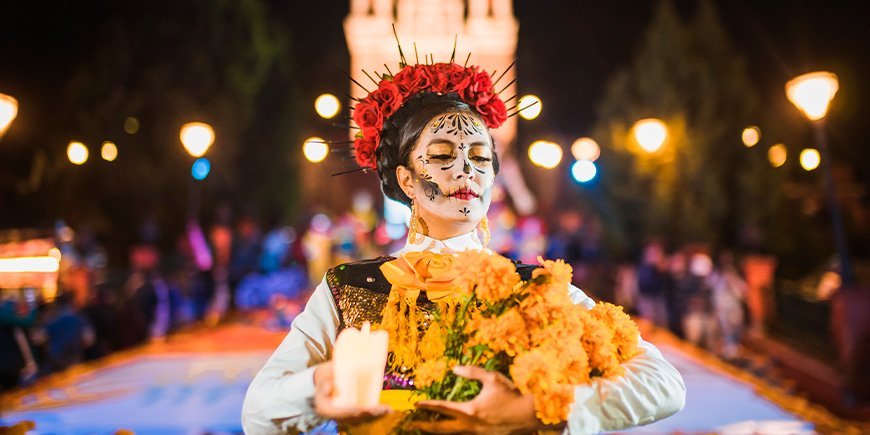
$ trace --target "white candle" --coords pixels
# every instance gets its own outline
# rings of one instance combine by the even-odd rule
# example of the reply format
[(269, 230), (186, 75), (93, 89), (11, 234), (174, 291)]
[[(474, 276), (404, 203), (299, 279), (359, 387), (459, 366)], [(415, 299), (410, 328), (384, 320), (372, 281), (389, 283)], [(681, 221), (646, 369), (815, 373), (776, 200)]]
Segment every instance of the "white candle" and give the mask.
[(342, 331), (337, 338), (333, 353), (334, 377), (334, 384), (333, 401), (335, 406), (344, 407), (370, 408), (378, 405), (380, 393), (382, 389), (384, 373), (387, 357), (388, 335), (386, 331), (371, 331), (369, 322), (365, 322), (360, 330), (353, 328), (347, 328)]

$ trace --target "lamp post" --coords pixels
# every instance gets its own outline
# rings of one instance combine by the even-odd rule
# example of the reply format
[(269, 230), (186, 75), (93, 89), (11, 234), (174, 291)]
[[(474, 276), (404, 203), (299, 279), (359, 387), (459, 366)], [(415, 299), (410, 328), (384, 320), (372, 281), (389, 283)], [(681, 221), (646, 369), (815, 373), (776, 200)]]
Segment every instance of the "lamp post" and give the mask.
[(840, 263), (840, 273), (843, 287), (847, 286), (853, 282), (853, 275), (847, 247), (842, 219), (831, 170), (832, 164), (824, 122), (830, 104), (838, 90), (838, 81), (835, 74), (828, 72), (812, 72), (796, 77), (788, 82), (785, 87), (787, 97), (812, 123), (817, 144), (820, 152), (822, 171), (825, 185), (826, 195), (829, 205), (834, 233), (836, 247)]
[(655, 118), (648, 118), (637, 121), (632, 128), (633, 135), (641, 148), (650, 153), (655, 153), (662, 147), (667, 137), (668, 132), (667, 127), (663, 121)]
[(18, 111), (18, 103), (16, 99), (8, 95), (0, 93), (0, 137), (2, 137), (17, 115)]
[[(185, 124), (181, 127), (179, 136), (183, 146), (188, 153), (197, 160), (193, 165), (201, 165), (200, 159), (214, 142), (215, 138), (215, 134), (213, 128), (208, 124), (200, 122), (191, 122)], [(200, 192), (196, 185), (205, 177), (197, 178), (197, 168), (192, 167), (192, 179), (190, 191), (189, 219), (194, 220), (198, 220), (200, 197)]]

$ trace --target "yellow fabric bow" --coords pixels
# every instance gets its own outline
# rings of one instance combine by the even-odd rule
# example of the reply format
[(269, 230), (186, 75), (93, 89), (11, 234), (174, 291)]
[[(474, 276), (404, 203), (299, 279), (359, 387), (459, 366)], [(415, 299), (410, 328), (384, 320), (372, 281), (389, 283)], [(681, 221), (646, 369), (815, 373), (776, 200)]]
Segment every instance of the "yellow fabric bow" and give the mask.
[(438, 301), (447, 299), (457, 293), (457, 287), (454, 282), (458, 275), (454, 265), (456, 258), (453, 254), (441, 254), (425, 251), (420, 252), (410, 252), (403, 254), (396, 259), (382, 264), (380, 268), (385, 277), (392, 285), (392, 291), (396, 291), (409, 303), (416, 300), (422, 290), (430, 301)]

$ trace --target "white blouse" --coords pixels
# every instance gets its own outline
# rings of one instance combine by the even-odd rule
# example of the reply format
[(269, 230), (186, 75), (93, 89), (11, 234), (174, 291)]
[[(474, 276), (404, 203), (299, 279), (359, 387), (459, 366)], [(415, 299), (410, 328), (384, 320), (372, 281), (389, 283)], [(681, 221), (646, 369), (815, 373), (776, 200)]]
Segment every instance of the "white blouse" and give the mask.
[[(313, 400), (315, 389), (313, 378), (314, 366), (330, 359), (339, 324), (339, 314), (329, 288), (324, 279), (316, 288), (303, 311), (294, 320), (286, 337), (253, 380), (247, 391), (242, 410), (242, 422), (245, 433), (250, 435), (292, 433), (309, 430), (324, 422), (314, 411)], [(637, 346), (644, 351), (623, 364), (624, 375), (614, 379), (596, 379), (591, 384), (576, 386), (565, 433), (583, 434), (622, 429), (633, 426), (647, 424), (676, 413), (684, 407), (685, 388), (681, 375), (661, 354), (654, 346), (641, 338)], [(405, 247), (392, 255), (426, 250), (438, 253), (449, 253), (483, 248), (474, 231), (445, 240), (437, 240), (426, 237), (419, 243), (406, 243)], [(591, 308), (595, 303), (580, 290), (572, 286), (569, 291), (573, 302)]]

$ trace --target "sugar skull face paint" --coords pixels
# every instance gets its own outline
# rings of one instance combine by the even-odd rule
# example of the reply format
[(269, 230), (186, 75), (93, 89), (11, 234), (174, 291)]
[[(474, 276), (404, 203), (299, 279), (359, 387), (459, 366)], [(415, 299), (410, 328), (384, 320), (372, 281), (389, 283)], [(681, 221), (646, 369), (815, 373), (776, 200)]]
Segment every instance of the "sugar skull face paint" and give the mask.
[(472, 114), (463, 112), (451, 112), (435, 116), (423, 131), (411, 153), (411, 169), (413, 176), (413, 195), (419, 212), (424, 219), (433, 219), (448, 222), (478, 222), (484, 217), (490, 205), (495, 173), (493, 166), (493, 147), (489, 133), (482, 121)]

